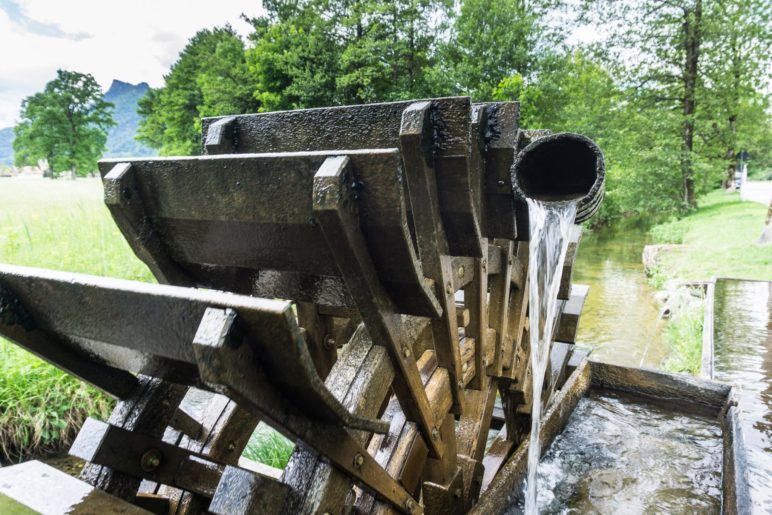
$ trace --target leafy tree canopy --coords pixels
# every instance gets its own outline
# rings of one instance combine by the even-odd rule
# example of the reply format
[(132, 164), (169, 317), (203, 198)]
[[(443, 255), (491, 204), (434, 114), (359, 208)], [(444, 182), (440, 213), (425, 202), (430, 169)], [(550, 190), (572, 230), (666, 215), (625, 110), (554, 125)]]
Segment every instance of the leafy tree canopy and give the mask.
[(82, 176), (96, 171), (96, 163), (104, 151), (108, 130), (114, 123), (111, 116), (113, 105), (103, 100), (101, 88), (91, 75), (59, 70), (56, 78), (48, 83), (43, 91), (26, 98), (22, 103), (21, 120), (15, 128), (14, 150), (16, 166), (35, 164), (41, 159), (46, 159), (54, 176), (66, 171), (72, 171), (76, 175)]

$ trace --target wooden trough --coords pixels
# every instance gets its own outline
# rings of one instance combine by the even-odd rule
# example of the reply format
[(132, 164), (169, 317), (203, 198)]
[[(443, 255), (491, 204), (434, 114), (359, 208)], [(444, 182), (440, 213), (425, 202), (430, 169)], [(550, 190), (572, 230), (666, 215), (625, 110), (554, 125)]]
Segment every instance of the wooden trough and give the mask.
[[(652, 370), (619, 366), (591, 360), (578, 353), (573, 362), (568, 365), (571, 372), (544, 416), (540, 436), (540, 454), (544, 454), (554, 440), (564, 429), (579, 400), (594, 389), (629, 393), (642, 399), (665, 400), (676, 406), (697, 407), (712, 414), (719, 421), (723, 438), (722, 481), (722, 514), (746, 514), (752, 512), (748, 488), (744, 445), (739, 423), (739, 411), (737, 397), (734, 387), (710, 381), (677, 374), (670, 374)], [(523, 442), (497, 475), (471, 512), (475, 514), (502, 513), (510, 506), (513, 496), (522, 495), (523, 482), (526, 475), (529, 442)]]

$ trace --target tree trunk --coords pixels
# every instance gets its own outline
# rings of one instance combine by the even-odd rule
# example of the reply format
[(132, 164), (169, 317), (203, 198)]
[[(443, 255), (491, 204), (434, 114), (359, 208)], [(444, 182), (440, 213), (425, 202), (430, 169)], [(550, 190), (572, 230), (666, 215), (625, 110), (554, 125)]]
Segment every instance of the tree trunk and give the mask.
[(683, 112), (682, 141), (681, 169), (683, 184), (683, 196), (685, 204), (690, 207), (696, 206), (696, 199), (693, 160), (694, 126), (694, 115), (696, 107), (696, 93), (700, 45), (701, 41), (702, 5), (702, 0), (695, 0), (693, 6), (684, 10), (683, 36), (685, 55), (683, 78), (684, 91), (682, 108)]

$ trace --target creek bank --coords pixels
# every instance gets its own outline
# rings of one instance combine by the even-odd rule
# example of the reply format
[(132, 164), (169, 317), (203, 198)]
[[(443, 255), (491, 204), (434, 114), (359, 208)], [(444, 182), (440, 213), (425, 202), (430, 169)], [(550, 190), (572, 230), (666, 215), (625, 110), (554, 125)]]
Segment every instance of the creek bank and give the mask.
[(765, 225), (767, 211), (763, 205), (740, 200), (739, 195), (719, 190), (704, 196), (698, 209), (681, 219), (654, 226), (650, 231), (652, 243), (643, 247), (642, 262), (650, 285), (658, 291), (653, 295), (660, 305), (660, 316), (667, 319), (662, 333), (670, 352), (662, 367), (669, 371), (696, 374), (700, 371), (704, 294), (704, 283), (714, 277), (741, 277), (753, 279), (772, 279), (772, 254), (767, 246), (758, 243), (758, 233)]

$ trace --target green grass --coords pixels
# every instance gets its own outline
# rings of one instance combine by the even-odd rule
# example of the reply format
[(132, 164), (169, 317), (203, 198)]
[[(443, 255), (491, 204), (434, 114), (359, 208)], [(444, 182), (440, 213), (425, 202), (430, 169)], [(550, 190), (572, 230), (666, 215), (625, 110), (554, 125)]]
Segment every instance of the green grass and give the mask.
[[(113, 222), (102, 201), (101, 182), (95, 178), (74, 181), (31, 179), (0, 179), (0, 263), (6, 263), (146, 281), (153, 280), (150, 272), (134, 255)], [(0, 339), (0, 461), (9, 462), (58, 451), (68, 444), (86, 416), (106, 417), (112, 408), (112, 400), (14, 345)]]
[[(701, 198), (698, 209), (681, 219), (654, 226), (650, 231), (655, 243), (671, 243), (683, 245), (660, 254), (657, 268), (648, 281), (659, 290), (670, 278), (686, 282), (702, 281), (717, 277), (772, 280), (772, 247), (757, 245), (756, 241), (763, 230), (767, 208), (761, 204), (741, 201), (738, 194), (715, 191)], [(699, 304), (675, 309), (664, 330), (664, 337), (671, 350), (663, 368), (670, 371), (697, 374), (701, 367), (703, 311)]]
[(772, 280), (772, 247), (757, 245), (756, 241), (763, 231), (767, 207), (757, 203), (739, 201), (739, 194), (716, 191), (701, 198), (698, 209), (681, 219), (656, 226), (650, 231), (656, 243), (683, 243), (682, 247), (663, 253), (659, 261), (662, 274), (668, 278), (676, 278), (686, 281), (699, 281), (717, 277)]
[(701, 367), (702, 353), (702, 332), (704, 316), (704, 302), (695, 302), (691, 304), (676, 306), (673, 310), (670, 318), (664, 328), (664, 338), (669, 350), (669, 354), (663, 365), (664, 370), (672, 372), (698, 375)]
[(261, 423), (251, 437), (242, 455), (247, 458), (273, 467), (281, 469), (285, 468), (294, 449), (294, 444), (278, 432), (266, 425)]

